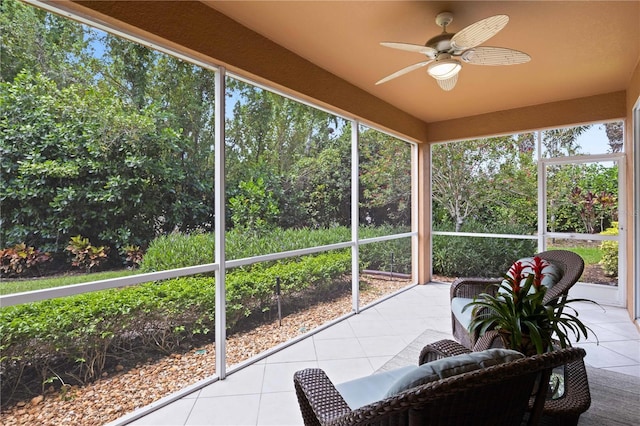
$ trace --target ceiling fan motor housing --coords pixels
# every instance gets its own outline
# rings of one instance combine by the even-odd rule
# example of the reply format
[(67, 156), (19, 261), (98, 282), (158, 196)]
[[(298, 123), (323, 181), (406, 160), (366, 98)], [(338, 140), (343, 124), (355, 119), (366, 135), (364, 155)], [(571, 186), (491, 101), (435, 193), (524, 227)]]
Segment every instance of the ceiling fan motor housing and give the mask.
[(450, 33), (443, 33), (433, 37), (426, 42), (425, 46), (430, 47), (434, 49), (439, 52), (448, 52), (451, 48), (451, 39), (456, 34)]
[(440, 52), (448, 52), (451, 48), (451, 38), (455, 35), (446, 32), (446, 28), (453, 20), (453, 14), (450, 12), (442, 12), (437, 15), (435, 20), (436, 24), (443, 28), (443, 33), (433, 37), (426, 42), (425, 46), (430, 47)]

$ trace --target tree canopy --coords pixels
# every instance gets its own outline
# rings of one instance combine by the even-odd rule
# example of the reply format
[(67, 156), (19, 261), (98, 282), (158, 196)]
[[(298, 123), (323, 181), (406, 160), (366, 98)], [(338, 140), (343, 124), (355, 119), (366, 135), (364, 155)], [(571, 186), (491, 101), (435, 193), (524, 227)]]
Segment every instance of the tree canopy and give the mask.
[[(0, 189), (0, 239), (4, 247), (22, 243), (53, 252), (62, 252), (71, 236), (82, 235), (97, 245), (107, 245), (120, 254), (127, 245), (147, 246), (155, 236), (174, 231), (187, 232), (212, 230), (214, 211), (214, 182), (215, 92), (214, 71), (184, 61), (13, 0), (2, 1), (2, 37), (0, 85), (1, 184)], [(229, 227), (268, 228), (327, 227), (351, 223), (350, 123), (333, 115), (241, 81), (227, 78), (226, 161), (227, 223)], [(372, 129), (361, 129), (367, 142), (362, 145), (360, 190), (363, 215), (374, 215), (376, 224), (410, 223), (410, 145)]]

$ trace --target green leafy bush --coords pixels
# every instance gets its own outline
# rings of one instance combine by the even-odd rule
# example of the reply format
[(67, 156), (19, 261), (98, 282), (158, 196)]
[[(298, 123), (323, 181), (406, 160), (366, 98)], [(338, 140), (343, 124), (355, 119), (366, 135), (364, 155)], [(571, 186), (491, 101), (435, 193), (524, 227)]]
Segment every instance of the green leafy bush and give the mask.
[[(618, 274), (618, 251), (619, 247), (617, 241), (603, 241), (600, 245), (602, 252), (602, 257), (599, 263), (602, 265), (605, 275), (612, 277), (616, 277)], [(618, 235), (618, 222), (613, 221), (611, 227), (602, 232), (601, 235)]]
[[(38, 376), (41, 384), (52, 376), (63, 377), (65, 381), (81, 380), (86, 381), (99, 377), (109, 357), (122, 358), (134, 353), (169, 352), (181, 345), (190, 343), (196, 336), (212, 332), (215, 324), (215, 281), (213, 277), (198, 276), (174, 279), (119, 289), (114, 289), (7, 307), (0, 309), (0, 373), (2, 380), (2, 394), (9, 397), (27, 370)], [(349, 249), (319, 254), (262, 264), (230, 271), (226, 276), (227, 308), (227, 327), (232, 328), (245, 316), (268, 309), (272, 299), (277, 277), (281, 280), (282, 297), (293, 299), (302, 297), (310, 291), (322, 291), (350, 270), (351, 260)]]
[[(0, 135), (0, 165), (3, 205), (0, 214), (3, 225), (0, 229), (0, 239), (10, 245), (23, 241), (53, 253), (63, 253), (66, 238), (80, 233), (92, 241), (120, 248), (128, 244), (144, 245), (156, 235), (160, 226), (162, 231), (170, 230), (177, 226), (187, 229), (209, 221), (208, 203), (202, 198), (207, 193), (200, 182), (202, 176), (192, 157), (177, 162), (188, 139), (181, 134), (180, 127), (168, 125), (166, 109), (153, 104), (135, 110), (107, 84), (96, 84), (92, 77), (88, 85), (73, 78), (66, 85), (26, 67), (12, 79), (0, 81)], [(74, 59), (76, 70), (79, 56), (70, 54)]]
[[(253, 257), (267, 253), (276, 253), (305, 248), (328, 245), (351, 240), (351, 230), (346, 227), (333, 227), (328, 229), (284, 229), (278, 228), (262, 232), (249, 238), (244, 231), (236, 229), (229, 230), (226, 235), (226, 256), (228, 260)], [(140, 265), (142, 272), (157, 271), (209, 263), (213, 263), (214, 247), (214, 235), (201, 233), (189, 234), (174, 233), (153, 239)], [(411, 249), (410, 238), (362, 245), (360, 253), (362, 262), (372, 268), (389, 271), (392, 251), (394, 259), (394, 271), (409, 273), (411, 269)], [(361, 227), (360, 238), (371, 238), (409, 231), (408, 229), (399, 229), (387, 225), (378, 227)]]
[(263, 232), (248, 239), (246, 233), (241, 230), (233, 229), (226, 234), (226, 255), (227, 259), (238, 259), (261, 255), (267, 253), (273, 253), (284, 252), (299, 249), (328, 245), (341, 242), (349, 241), (351, 238), (351, 232), (349, 228), (343, 227), (334, 227), (326, 229), (311, 229), (307, 228), (295, 229), (286, 229), (278, 228)]
[(297, 298), (308, 289), (321, 290), (330, 286), (335, 279), (350, 272), (351, 266), (351, 256), (349, 250), (340, 250), (312, 256), (306, 256), (278, 261), (270, 265), (255, 265), (248, 271), (241, 270), (229, 272), (226, 276), (227, 306), (227, 325), (232, 328), (242, 317), (250, 315), (254, 311), (267, 309), (274, 293), (276, 280), (280, 279), (282, 296), (289, 299)]
[(157, 271), (192, 266), (202, 264), (214, 263), (214, 254), (215, 242), (213, 234), (197, 233), (190, 234), (174, 233), (157, 237), (150, 244), (140, 264), (140, 271), (145, 272)]
[[(433, 273), (451, 277), (466, 277), (470, 276), (483, 277), (500, 277), (507, 271), (512, 263), (517, 259), (533, 255), (537, 248), (535, 240), (454, 236), (442, 235), (435, 235), (433, 239)], [(491, 230), (485, 229), (480, 230), (476, 227), (475, 229), (462, 229), (468, 232), (492, 232)], [(503, 229), (502, 233), (520, 234), (519, 229)]]
[(231, 214), (231, 220), (234, 227), (249, 231), (258, 231), (274, 227), (279, 213), (278, 205), (273, 192), (268, 189), (262, 177), (255, 178), (251, 177), (249, 180), (239, 182), (237, 194), (229, 198), (229, 207)]
[(182, 278), (158, 283), (150, 283), (128, 288), (108, 290), (8, 307), (0, 309), (0, 372), (3, 378), (2, 393), (9, 397), (24, 369), (35, 371), (42, 383), (54, 374), (69, 380), (78, 379), (83, 382), (99, 377), (109, 356), (124, 357), (134, 346), (167, 352), (195, 334), (206, 333), (213, 327), (214, 291), (213, 280), (208, 278)]
[[(388, 272), (397, 272), (410, 274), (412, 269), (412, 261), (411, 238), (403, 238), (399, 239), (372, 243), (362, 245), (359, 252), (361, 262), (367, 264), (368, 268)], [(363, 227), (360, 231), (360, 239), (370, 238), (410, 231), (410, 229), (398, 229), (385, 225), (377, 227)]]

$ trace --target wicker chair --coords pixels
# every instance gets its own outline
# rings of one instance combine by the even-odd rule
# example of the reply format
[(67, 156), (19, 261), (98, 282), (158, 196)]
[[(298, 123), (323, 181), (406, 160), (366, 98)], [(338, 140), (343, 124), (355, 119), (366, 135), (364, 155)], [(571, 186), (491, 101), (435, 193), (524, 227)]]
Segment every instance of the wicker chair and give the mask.
[[(566, 298), (569, 290), (580, 278), (584, 269), (584, 261), (580, 256), (572, 252), (564, 250), (550, 250), (535, 255), (552, 263), (560, 269), (561, 275), (559, 281), (548, 290), (544, 299), (545, 303), (559, 296)], [(497, 289), (493, 284), (501, 283), (503, 279), (468, 278), (459, 278), (451, 285), (450, 292), (450, 300), (453, 302), (455, 298), (460, 298), (471, 299), (483, 292), (493, 294), (495, 293)], [(451, 312), (453, 337), (460, 343), (469, 349), (473, 349), (479, 337), (477, 333), (470, 334), (466, 327)]]
[(542, 383), (548, 382), (550, 372), (554, 367), (581, 359), (586, 354), (582, 348), (570, 348), (521, 359), (465, 373), (417, 386), (385, 399), (352, 410), (322, 369), (306, 369), (294, 373), (294, 385), (305, 425), (410, 425), (503, 425), (538, 424), (546, 393), (546, 386), (540, 387), (530, 414), (525, 414), (538, 377)]
[[(591, 404), (591, 398), (587, 375), (584, 363), (583, 356), (565, 364), (564, 394), (561, 398), (544, 400), (542, 412), (542, 419), (544, 424), (568, 426), (577, 425), (581, 414), (588, 410)], [(451, 340), (445, 339), (427, 345), (423, 348), (419, 357), (420, 364), (444, 358), (472, 352), (458, 343)], [(474, 350), (479, 351), (492, 347), (502, 347), (502, 341), (496, 331), (490, 331), (479, 339)], [(534, 411), (535, 399), (531, 398), (529, 404), (529, 409)]]

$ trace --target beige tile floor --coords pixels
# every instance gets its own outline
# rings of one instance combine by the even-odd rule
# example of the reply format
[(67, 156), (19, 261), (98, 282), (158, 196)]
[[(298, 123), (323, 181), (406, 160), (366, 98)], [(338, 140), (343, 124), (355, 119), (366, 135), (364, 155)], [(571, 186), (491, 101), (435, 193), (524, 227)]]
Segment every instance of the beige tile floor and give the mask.
[[(292, 378), (295, 371), (305, 368), (316, 367), (324, 369), (334, 382), (338, 383), (373, 373), (427, 329), (450, 335), (451, 330), (449, 312), (449, 284), (431, 284), (411, 288), (302, 340), (227, 376), (225, 380), (218, 381), (179, 398), (171, 397), (152, 405), (162, 407), (149, 413), (150, 406), (115, 421), (110, 425), (301, 425), (302, 421), (295, 395)], [(580, 315), (599, 337), (599, 344), (591, 340), (577, 343), (587, 350), (586, 363), (591, 366), (640, 377), (640, 334), (623, 309), (608, 307), (604, 309), (590, 304), (583, 304), (579, 306)]]

